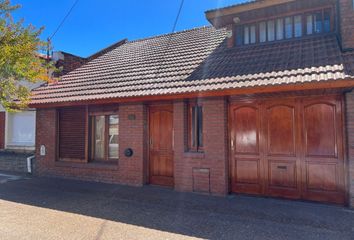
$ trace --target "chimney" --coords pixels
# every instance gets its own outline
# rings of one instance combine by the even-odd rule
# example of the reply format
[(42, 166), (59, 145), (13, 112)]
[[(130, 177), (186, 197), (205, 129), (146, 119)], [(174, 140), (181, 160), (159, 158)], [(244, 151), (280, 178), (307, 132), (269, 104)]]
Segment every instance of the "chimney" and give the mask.
[(70, 54), (62, 51), (58, 51), (53, 53), (53, 55), (52, 59), (54, 62), (56, 67), (61, 70), (60, 72), (53, 74), (56, 76), (54, 77), (59, 77), (68, 73), (83, 65), (83, 64), (87, 62), (88, 61), (84, 58)]

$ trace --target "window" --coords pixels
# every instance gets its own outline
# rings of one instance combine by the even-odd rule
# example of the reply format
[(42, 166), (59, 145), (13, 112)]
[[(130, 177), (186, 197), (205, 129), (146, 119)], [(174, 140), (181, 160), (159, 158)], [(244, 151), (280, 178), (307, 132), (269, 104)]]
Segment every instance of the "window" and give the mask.
[(87, 162), (86, 155), (86, 143), (87, 111), (86, 107), (81, 106), (77, 107), (62, 108), (57, 110), (58, 116), (57, 120), (58, 122), (58, 134), (59, 132), (58, 141), (58, 160), (61, 161)]
[(328, 10), (324, 12), (324, 18), (323, 22), (324, 32), (330, 32), (331, 29), (330, 24), (331, 26), (330, 21), (331, 17), (330, 10), (329, 12)]
[(313, 34), (313, 15), (308, 15), (306, 21), (306, 26), (307, 30), (306, 31), (307, 35), (309, 35)]
[(202, 151), (203, 149), (203, 107), (199, 104), (196, 102), (191, 102), (189, 103), (189, 107), (188, 116), (189, 136), (188, 140), (189, 150), (194, 151)]
[(91, 116), (90, 115), (91, 135), (90, 133), (91, 141), (91, 161), (113, 161), (118, 160), (119, 154), (119, 144), (118, 140), (119, 132), (119, 118), (117, 114), (99, 114)]
[(308, 35), (322, 33), (324, 32), (327, 33), (331, 31), (331, 11), (330, 9), (326, 9), (306, 16), (306, 34)]
[(301, 37), (302, 35), (302, 20), (301, 16), (295, 16), (294, 19), (294, 33), (295, 37)]
[(314, 15), (314, 25), (315, 33), (321, 33), (322, 31), (322, 14), (323, 13), (319, 12), (315, 14)]
[(244, 42), (242, 42), (246, 45), (248, 44), (252, 44), (256, 43), (256, 29), (255, 25), (250, 25), (252, 26), (245, 26), (244, 29)]
[(267, 24), (267, 29), (268, 41), (274, 41), (275, 39), (275, 23), (273, 19), (272, 21), (268, 21)]
[(261, 22), (259, 25), (260, 40), (261, 44), (262, 42), (266, 42), (267, 38), (266, 27), (266, 22)]
[(7, 115), (8, 119), (7, 124), (7, 148), (16, 147), (35, 147), (35, 117), (36, 113), (33, 111), (23, 111), (25, 112), (8, 113)]
[(244, 30), (244, 44), (249, 44), (250, 43), (249, 34), (249, 27), (245, 27)]
[(236, 29), (236, 45), (259, 43), (270, 42), (278, 40), (297, 38), (301, 37), (304, 35), (310, 35), (318, 33), (325, 33), (333, 31), (332, 9), (326, 9), (318, 10), (314, 12), (308, 13), (301, 15), (290, 16), (279, 18), (263, 21), (256, 23), (251, 24), (253, 25), (239, 26)]
[(289, 17), (285, 18), (285, 35), (286, 39), (292, 38), (293, 36), (293, 24), (292, 17)]
[(256, 43), (256, 27), (257, 26), (253, 25), (251, 26), (250, 27), (250, 43), (252, 44)]
[(282, 40), (284, 37), (284, 23), (283, 19), (277, 19), (276, 26), (277, 30), (276, 31), (276, 40)]
[(243, 43), (243, 33), (242, 26), (237, 26), (236, 29), (236, 45), (242, 45)]

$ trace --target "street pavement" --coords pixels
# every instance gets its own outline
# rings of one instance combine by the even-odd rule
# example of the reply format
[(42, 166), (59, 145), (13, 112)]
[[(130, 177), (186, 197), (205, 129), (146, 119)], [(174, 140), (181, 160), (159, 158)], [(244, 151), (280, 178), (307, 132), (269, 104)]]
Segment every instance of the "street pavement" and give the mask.
[(0, 173), (0, 240), (43, 239), (127, 239), (131, 240), (138, 239), (241, 239), (284, 240), (289, 239), (354, 240), (354, 211), (344, 207), (314, 203), (255, 197), (231, 195), (227, 197), (219, 197), (202, 195), (190, 193), (181, 193), (165, 188), (150, 186), (145, 186), (140, 188), (117, 185), (48, 178), (43, 178)]

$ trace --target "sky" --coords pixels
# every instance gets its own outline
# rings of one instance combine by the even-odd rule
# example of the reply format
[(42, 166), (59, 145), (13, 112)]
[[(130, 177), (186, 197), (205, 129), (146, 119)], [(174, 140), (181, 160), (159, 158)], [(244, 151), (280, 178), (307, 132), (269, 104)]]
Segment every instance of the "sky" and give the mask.
[[(79, 1), (63, 25), (52, 40), (54, 51), (65, 51), (79, 56), (86, 57), (122, 39), (134, 40), (154, 36), (171, 32), (181, 1), (182, 0), (80, 0)], [(37, 27), (45, 27), (41, 37), (44, 40), (53, 34), (62, 20), (76, 0), (12, 0), (11, 4), (19, 4), (23, 7), (13, 13), (15, 20), (23, 19), (26, 25), (31, 24)], [(205, 11), (216, 8), (244, 2), (246, 0), (185, 0), (175, 31), (179, 31), (197, 27), (210, 25), (205, 16)]]

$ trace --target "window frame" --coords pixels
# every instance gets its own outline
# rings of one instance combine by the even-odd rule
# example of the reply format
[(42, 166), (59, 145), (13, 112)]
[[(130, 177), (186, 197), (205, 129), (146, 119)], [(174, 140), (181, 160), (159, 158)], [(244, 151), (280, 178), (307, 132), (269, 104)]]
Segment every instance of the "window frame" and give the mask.
[[(88, 137), (89, 145), (88, 143), (89, 158), (89, 162), (102, 163), (117, 163), (119, 160), (119, 150), (118, 153), (118, 154), (116, 158), (111, 158), (109, 155), (109, 142), (110, 116), (117, 116), (118, 118), (118, 149), (119, 149), (119, 115), (118, 110), (114, 111), (89, 111), (88, 116)], [(93, 119), (100, 116), (104, 116), (104, 120), (105, 124), (104, 129), (104, 158), (102, 159), (97, 159), (95, 156), (95, 142), (94, 144), (95, 139), (94, 134), (95, 136), (95, 122)]]
[[(203, 132), (204, 126), (204, 111), (203, 104), (199, 102), (196, 100), (190, 100), (188, 103), (187, 109), (188, 109), (187, 113), (188, 135), (188, 151), (193, 152), (204, 152), (204, 130)], [(193, 108), (196, 109), (194, 115), (194, 120), (193, 117)], [(193, 128), (193, 121), (195, 125), (194, 131)], [(201, 114), (199, 114), (199, 111), (201, 111)], [(201, 125), (200, 123), (201, 120)], [(201, 137), (201, 142), (200, 140)]]
[[(239, 27), (242, 28), (242, 45), (252, 45), (257, 43), (257, 24), (256, 23), (252, 24), (246, 24)], [(254, 40), (253, 42), (252, 34), (252, 30), (254, 30)], [(248, 41), (246, 44), (246, 37), (247, 36)], [(246, 31), (246, 27), (247, 29), (249, 31)]]
[[(262, 21), (258, 23), (257, 23), (259, 31), (258, 33), (259, 39), (258, 38), (259, 43), (262, 43), (263, 44), (268, 42), (268, 34), (267, 21)], [(262, 41), (263, 39), (261, 41), (261, 35), (262, 37), (261, 30), (261, 24), (263, 25), (264, 23), (264, 29), (265, 33), (264, 31), (265, 36), (264, 37), (264, 41)]]
[[(298, 14), (293, 16), (293, 38), (302, 38), (304, 35), (304, 28), (303, 30), (304, 25), (304, 21), (305, 15), (303, 14)], [(299, 21), (300, 31), (299, 30), (300, 35), (298, 36), (296, 35), (297, 31), (296, 30), (296, 23), (297, 25), (296, 18), (299, 17), (300, 17), (300, 23)]]
[[(276, 17), (269, 18), (261, 18), (257, 20), (253, 21), (248, 21), (243, 24), (237, 25), (234, 28), (236, 32), (235, 43), (234, 41), (235, 46), (245, 46), (253, 44), (265, 44), (295, 39), (299, 39), (305, 37), (313, 35), (327, 34), (335, 31), (335, 27), (334, 10), (333, 6), (328, 5), (320, 8), (315, 8), (304, 11), (299, 11), (289, 14), (290, 15), (283, 14)], [(249, 43), (245, 45), (244, 38), (245, 27), (248, 27), (250, 32), (251, 26), (256, 26), (256, 42), (251, 44), (251, 39), (249, 35)], [(317, 33), (315, 30), (315, 14), (320, 12), (321, 16), (321, 32)], [(269, 41), (268, 22), (274, 21), (274, 40)], [(295, 36), (295, 18), (300, 16), (300, 26), (301, 30), (297, 33), (302, 34), (299, 36)], [(290, 38), (286, 36), (286, 21), (287, 17), (291, 19), (291, 36)], [(260, 28), (260, 24), (265, 22), (265, 41), (261, 43)], [(324, 19), (326, 11), (328, 12), (329, 20), (329, 31), (325, 31), (324, 27), (325, 27)], [(307, 16), (312, 16), (312, 33), (308, 34)], [(282, 24), (282, 35), (282, 39), (278, 39), (278, 22), (281, 18)], [(238, 37), (238, 33), (241, 33), (242, 37)], [(237, 41), (236, 39), (241, 40)]]
[[(285, 40), (285, 18), (276, 18), (275, 20), (274, 18), (275, 24), (275, 41), (280, 41)], [(278, 39), (278, 32), (279, 20), (281, 20), (282, 24), (281, 30), (282, 35), (281, 39)]]

